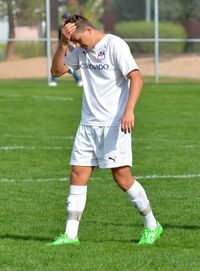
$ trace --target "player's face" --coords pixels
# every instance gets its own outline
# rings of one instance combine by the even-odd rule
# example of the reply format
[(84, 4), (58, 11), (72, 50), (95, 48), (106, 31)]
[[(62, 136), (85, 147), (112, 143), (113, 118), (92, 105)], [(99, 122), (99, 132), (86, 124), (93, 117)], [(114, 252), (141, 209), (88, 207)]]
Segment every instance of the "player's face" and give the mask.
[(94, 43), (94, 34), (92, 29), (90, 28), (86, 28), (84, 32), (76, 32), (72, 33), (70, 40), (75, 46), (76, 47), (81, 47), (87, 50), (93, 48), (95, 44)]

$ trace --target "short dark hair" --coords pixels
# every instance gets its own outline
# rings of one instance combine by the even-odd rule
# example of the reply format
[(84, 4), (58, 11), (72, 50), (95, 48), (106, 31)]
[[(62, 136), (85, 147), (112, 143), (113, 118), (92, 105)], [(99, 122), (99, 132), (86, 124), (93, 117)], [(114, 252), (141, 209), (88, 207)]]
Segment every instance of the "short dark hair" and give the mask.
[(64, 24), (71, 23), (75, 23), (76, 27), (77, 27), (76, 31), (79, 32), (80, 32), (84, 31), (86, 27), (89, 27), (94, 28), (92, 24), (89, 20), (82, 16), (78, 15), (72, 15), (70, 16), (66, 19)]

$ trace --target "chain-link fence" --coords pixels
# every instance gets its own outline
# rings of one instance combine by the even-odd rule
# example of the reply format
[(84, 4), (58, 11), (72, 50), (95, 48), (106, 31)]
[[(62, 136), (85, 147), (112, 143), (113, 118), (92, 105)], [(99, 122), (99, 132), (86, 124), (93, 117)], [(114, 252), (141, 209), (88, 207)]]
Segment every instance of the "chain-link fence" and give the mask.
[(10, 78), (47, 77), (52, 55), (55, 51), (58, 41), (58, 30), (62, 24), (62, 14), (66, 12), (73, 14), (76, 13), (84, 16), (91, 20), (94, 26), (98, 29), (118, 35), (127, 41), (144, 76), (155, 76), (156, 81), (161, 76), (169, 77), (200, 78), (200, 71), (198, 67), (200, 63), (200, 0), (194, 0), (122, 0), (31, 0), (0, 0), (0, 78)]

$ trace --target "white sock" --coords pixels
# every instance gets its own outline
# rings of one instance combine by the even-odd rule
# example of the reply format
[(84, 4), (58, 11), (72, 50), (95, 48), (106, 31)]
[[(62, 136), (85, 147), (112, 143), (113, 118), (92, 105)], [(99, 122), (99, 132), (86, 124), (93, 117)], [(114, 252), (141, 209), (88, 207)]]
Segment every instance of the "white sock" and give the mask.
[(127, 190), (127, 193), (129, 197), (133, 204), (143, 216), (144, 218), (144, 227), (149, 228), (152, 230), (156, 228), (157, 227), (157, 223), (150, 206), (150, 204), (145, 191), (141, 184), (135, 180), (134, 184)]
[(78, 233), (79, 224), (81, 217), (82, 214), (85, 207), (86, 202), (87, 190), (87, 186), (70, 185), (70, 190), (69, 195), (67, 201), (67, 220), (65, 233), (70, 239), (74, 239), (77, 237)]
[(145, 216), (144, 217), (144, 227), (147, 228), (151, 228), (149, 229), (154, 230), (157, 226), (157, 222), (153, 214), (152, 209), (149, 214)]

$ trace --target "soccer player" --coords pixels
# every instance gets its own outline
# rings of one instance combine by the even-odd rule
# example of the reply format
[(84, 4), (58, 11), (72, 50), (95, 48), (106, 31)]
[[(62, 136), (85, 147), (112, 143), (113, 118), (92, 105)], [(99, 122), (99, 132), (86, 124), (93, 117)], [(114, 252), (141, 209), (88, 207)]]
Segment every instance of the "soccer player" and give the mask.
[[(75, 139), (70, 162), (71, 166), (70, 183), (70, 189), (67, 204), (67, 220), (65, 233), (56, 238), (50, 245), (54, 246), (61, 245), (79, 244), (78, 231), (80, 220), (86, 204), (87, 184), (92, 172), (95, 167), (111, 169), (113, 178), (119, 187), (125, 192), (144, 219), (144, 228), (142, 232), (139, 244), (144, 245), (152, 244), (161, 236), (163, 229), (159, 222), (155, 219), (148, 199), (144, 189), (141, 184), (132, 177), (130, 168), (132, 164), (131, 132), (134, 127), (134, 110), (141, 91), (143, 82), (137, 65), (133, 57), (127, 44), (119, 37), (96, 30), (86, 18), (78, 15), (73, 15), (67, 19), (63, 28), (60, 42), (57, 50), (53, 58), (51, 71), (54, 76), (61, 76), (66, 73), (80, 68), (83, 82), (82, 118)], [(71, 52), (68, 49), (68, 45), (71, 40), (77, 48)], [(66, 50), (69, 51), (65, 56)]]

